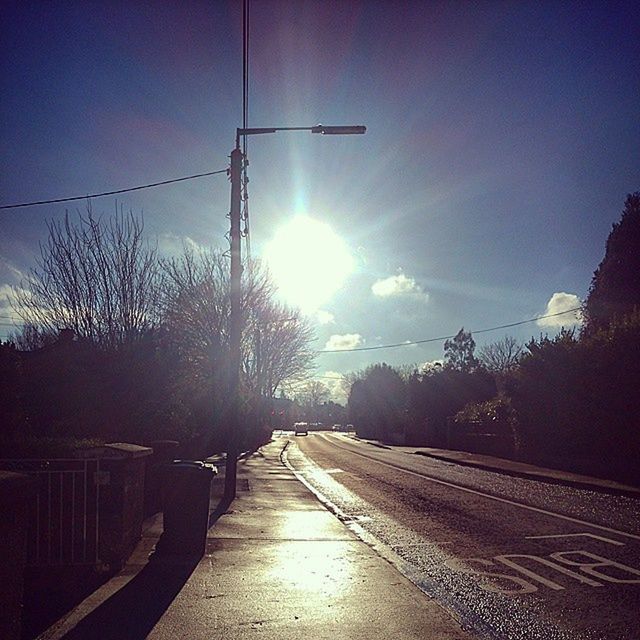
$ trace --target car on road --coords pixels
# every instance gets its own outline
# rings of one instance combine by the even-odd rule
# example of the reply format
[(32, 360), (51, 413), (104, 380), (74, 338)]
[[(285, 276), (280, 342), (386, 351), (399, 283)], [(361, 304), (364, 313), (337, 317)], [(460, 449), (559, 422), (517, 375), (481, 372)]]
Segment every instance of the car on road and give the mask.
[(308, 435), (308, 424), (305, 422), (299, 422), (294, 424), (294, 433), (296, 436), (301, 435)]

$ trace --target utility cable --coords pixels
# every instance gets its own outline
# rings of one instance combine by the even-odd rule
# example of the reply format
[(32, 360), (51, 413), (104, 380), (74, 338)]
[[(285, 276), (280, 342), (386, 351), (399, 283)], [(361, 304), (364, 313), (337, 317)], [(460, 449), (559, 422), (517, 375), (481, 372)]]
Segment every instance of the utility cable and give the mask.
[[(249, 16), (249, 0), (243, 0), (243, 86), (242, 95), (243, 129), (248, 128), (249, 124), (249, 39), (250, 35)], [(243, 158), (241, 184), (241, 188), (242, 212), (241, 217), (244, 224), (242, 234), (245, 239), (247, 258), (247, 262), (251, 263), (251, 247), (249, 217), (249, 203), (248, 186), (249, 180), (247, 172), (248, 162), (248, 136), (243, 136), (242, 148)]]
[(220, 174), (227, 174), (229, 169), (225, 169), (186, 176), (137, 186), (133, 187), (85, 195), (29, 202), (16, 204), (0, 205), (0, 209), (12, 209), (40, 205), (74, 201), (113, 195), (145, 189), (204, 177)]
[[(456, 334), (414, 341), (412, 341), (366, 347), (359, 347), (347, 349), (320, 350), (315, 352), (316, 354), (331, 353), (345, 353), (363, 351), (368, 351), (393, 348), (437, 342), (454, 338)], [(474, 334), (489, 332), (513, 327), (533, 322), (539, 320), (558, 316), (581, 310), (581, 306), (564, 311), (540, 316), (525, 320), (473, 331), (468, 332)]]

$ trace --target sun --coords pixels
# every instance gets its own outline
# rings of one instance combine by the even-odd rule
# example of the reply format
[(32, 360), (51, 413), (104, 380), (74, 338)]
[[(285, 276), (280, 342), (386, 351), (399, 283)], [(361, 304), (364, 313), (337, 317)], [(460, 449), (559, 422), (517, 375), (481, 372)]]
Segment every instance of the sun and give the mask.
[(264, 258), (278, 288), (280, 296), (288, 303), (299, 308), (308, 313), (316, 310), (329, 301), (332, 296), (344, 283), (354, 266), (354, 261), (344, 240), (334, 232), (328, 224), (303, 215), (292, 219), (277, 230), (273, 238), (265, 248)]

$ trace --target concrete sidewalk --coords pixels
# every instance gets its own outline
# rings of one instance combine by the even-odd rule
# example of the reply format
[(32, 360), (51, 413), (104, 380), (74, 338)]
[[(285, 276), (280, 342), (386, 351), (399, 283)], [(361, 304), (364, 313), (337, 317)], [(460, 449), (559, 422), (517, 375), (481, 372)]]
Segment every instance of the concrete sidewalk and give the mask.
[(285, 438), (276, 440), (239, 464), (239, 493), (230, 510), (219, 519), (209, 531), (206, 555), (201, 560), (190, 563), (146, 562), (162, 527), (158, 521), (148, 523), (145, 536), (123, 571), (84, 602), (65, 619), (40, 637), (49, 640), (87, 638), (221, 639), (228, 640), (251, 638), (295, 639), (306, 638), (321, 639), (422, 638), (456, 640), (470, 637), (446, 611), (423, 593), (356, 536), (315, 498), (280, 461), (280, 453), (286, 442)]

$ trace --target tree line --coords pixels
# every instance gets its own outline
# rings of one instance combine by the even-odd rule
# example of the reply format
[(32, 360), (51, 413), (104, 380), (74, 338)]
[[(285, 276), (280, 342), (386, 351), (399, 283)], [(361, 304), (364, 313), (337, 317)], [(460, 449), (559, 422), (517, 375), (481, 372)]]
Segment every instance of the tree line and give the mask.
[(462, 328), (454, 338), (445, 342), (443, 363), (407, 372), (379, 363), (351, 377), (348, 407), (350, 419), (360, 436), (417, 445), (464, 449), (639, 482), (640, 474), (637, 463), (640, 448), (640, 192), (628, 195), (620, 221), (614, 224), (607, 241), (605, 255), (594, 274), (583, 308), (581, 329), (562, 329), (555, 337), (541, 336), (522, 345), (509, 336), (485, 347), (476, 355), (474, 337)]
[[(8, 341), (0, 344), (0, 382), (4, 391), (0, 400), (1, 444), (7, 456), (27, 441), (91, 438), (107, 441), (148, 442), (159, 439), (175, 439), (189, 444), (187, 454), (202, 456), (224, 448), (228, 440), (230, 283), (227, 257), (220, 252), (185, 246), (179, 256), (162, 258), (155, 244), (145, 238), (143, 218), (118, 208), (112, 217), (96, 216), (90, 208), (74, 222), (68, 214), (62, 221), (48, 223), (48, 239), (41, 247), (35, 266), (14, 293), (12, 308), (22, 321), (22, 328)], [(278, 302), (274, 283), (259, 262), (245, 264), (242, 279), (243, 330), (242, 335), (241, 411), (247, 443), (267, 438), (272, 399), (284, 383), (304, 379), (312, 363), (312, 328), (300, 311)]]

